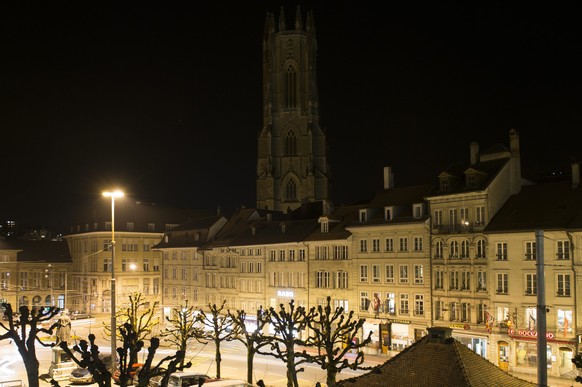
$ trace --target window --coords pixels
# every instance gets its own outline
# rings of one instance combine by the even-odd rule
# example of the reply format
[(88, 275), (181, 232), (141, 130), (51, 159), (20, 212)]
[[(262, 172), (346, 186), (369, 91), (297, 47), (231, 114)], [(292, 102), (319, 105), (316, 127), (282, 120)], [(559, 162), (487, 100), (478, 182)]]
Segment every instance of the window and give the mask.
[(414, 283), (417, 284), (423, 284), (424, 280), (423, 265), (414, 265)]
[(570, 274), (558, 274), (557, 277), (557, 295), (560, 296), (570, 296)]
[(359, 211), (359, 219), (360, 223), (363, 223), (367, 221), (367, 210), (363, 209)]
[(324, 271), (318, 271), (316, 274), (316, 288), (329, 288), (330, 286), (330, 272)]
[(378, 239), (373, 239), (372, 242), (372, 251), (375, 252), (379, 252), (380, 250), (380, 240)]
[(395, 293), (387, 293), (386, 296), (386, 301), (385, 312), (392, 315), (396, 314)]
[(360, 252), (367, 252), (367, 240), (360, 240)]
[(422, 251), (423, 249), (423, 238), (421, 237), (414, 237), (414, 251)]
[(451, 271), (449, 274), (450, 281), (450, 285), (449, 289), (452, 290), (458, 290), (459, 288), (459, 280), (460, 276), (458, 271)]
[(468, 271), (462, 271), (461, 274), (461, 290), (466, 291), (467, 291), (471, 290), (470, 285), (470, 272)]
[(329, 231), (329, 222), (327, 221), (322, 221), (321, 224), (321, 232), (324, 233), (328, 233)]
[(107, 272), (111, 272), (111, 258), (104, 258), (103, 265), (103, 271)]
[(570, 258), (570, 245), (569, 241), (558, 241), (557, 244), (557, 254), (556, 252), (557, 259), (569, 260)]
[(408, 239), (406, 238), (399, 238), (399, 250), (400, 252), (404, 252), (408, 251)]
[(460, 318), (462, 322), (470, 322), (471, 307), (470, 303), (466, 302), (462, 302), (464, 303), (460, 303)]
[(435, 286), (434, 289), (439, 290), (445, 289), (444, 288), (444, 271), (438, 270), (436, 270), (435, 273), (435, 283), (434, 281)]
[(394, 265), (386, 265), (385, 268), (385, 282), (388, 283), (394, 283)]
[(505, 306), (501, 306), (497, 307), (497, 316), (496, 320), (501, 323), (509, 321), (509, 308)]
[(442, 226), (443, 222), (443, 219), (442, 210), (435, 210), (434, 213), (433, 222), (433, 226), (438, 228)]
[(408, 315), (409, 313), (409, 295), (406, 293), (401, 293), (400, 296), (400, 308), (399, 313), (403, 315)]
[(143, 281), (143, 294), (145, 295), (149, 295), (150, 279), (148, 278), (144, 278)]
[(272, 262), (276, 261), (276, 252), (275, 250), (271, 250), (270, 253), (269, 260)]
[(295, 109), (297, 102), (297, 74), (295, 68), (291, 65), (289, 65), (285, 73), (284, 86), (285, 86), (284, 97), (284, 107), (287, 109)]
[(144, 272), (148, 272), (150, 268), (149, 261), (149, 259), (148, 258), (144, 258), (143, 261), (143, 270)]
[(558, 309), (557, 312), (557, 330), (561, 332), (565, 332), (572, 333), (573, 330), (572, 325), (572, 310), (568, 310)]
[(348, 304), (348, 300), (341, 300), (335, 299), (333, 304), (335, 309), (342, 308), (343, 308), (344, 313), (348, 313), (349, 311)]
[(477, 226), (481, 226), (485, 224), (485, 207), (481, 206), (477, 206), (476, 208), (475, 206), (475, 225)]
[(528, 295), (537, 295), (537, 276), (536, 274), (528, 273), (525, 277), (525, 294)]
[(122, 271), (127, 271), (127, 259), (122, 259), (122, 266), (121, 264)]
[(385, 220), (389, 221), (393, 220), (393, 208), (391, 207), (385, 207)]
[(469, 258), (469, 241), (465, 240), (464, 239), (461, 243), (460, 258), (465, 259)]
[(285, 142), (285, 146), (286, 154), (287, 156), (291, 156), (296, 155), (296, 143), (297, 143), (295, 134), (293, 130), (289, 130), (286, 137)]
[(295, 200), (297, 196), (297, 194), (296, 190), (297, 190), (295, 181), (293, 179), (289, 179), (286, 185), (286, 190), (285, 188), (286, 196), (286, 200)]
[(289, 250), (289, 262), (294, 262), (295, 260), (295, 250)]
[(159, 283), (159, 278), (154, 278), (153, 281), (153, 294), (159, 294), (159, 288), (160, 290)]
[(459, 306), (458, 303), (454, 302), (450, 302), (449, 307), (449, 320), (452, 321), (457, 321), (459, 318), (459, 309), (458, 311)]
[(286, 251), (284, 250), (279, 250), (279, 261), (281, 262), (285, 261)]
[(435, 320), (443, 320), (444, 316), (443, 310), (444, 302), (440, 301), (435, 301), (434, 308), (434, 309)]
[(537, 326), (537, 307), (526, 307), (525, 310), (524, 322), (527, 327), (528, 330), (536, 330)]
[(506, 260), (508, 259), (507, 254), (507, 243), (505, 242), (498, 242), (496, 245), (496, 254), (497, 260)]
[(485, 322), (486, 310), (485, 306), (483, 303), (479, 303), (478, 305), (477, 303), (477, 313), (476, 311), (477, 316), (476, 316), (478, 325), (479, 324), (481, 324)]
[(336, 274), (336, 288), (341, 289), (347, 289), (348, 287), (348, 272), (344, 271), (338, 271)]
[(415, 294), (415, 298), (414, 315), (417, 316), (424, 316), (424, 295), (422, 294)]
[(306, 254), (306, 250), (304, 249), (299, 249), (298, 252), (298, 260), (301, 261), (305, 261)]
[(506, 273), (498, 273), (497, 276), (497, 294), (508, 294), (508, 274)]
[(375, 283), (380, 283), (381, 281), (381, 272), (380, 265), (372, 265), (372, 282)]
[(456, 230), (458, 227), (458, 214), (457, 209), (450, 209), (449, 212), (449, 224), (452, 230)]
[(385, 241), (385, 251), (389, 252), (393, 252), (394, 250), (394, 242), (393, 238), (386, 238)]
[(487, 289), (487, 273), (484, 271), (478, 271), (477, 274), (477, 291), (486, 291)]
[(366, 265), (360, 265), (360, 282), (368, 282), (368, 266)]
[(452, 259), (457, 259), (459, 256), (459, 246), (458, 241), (451, 241), (450, 244), (449, 258)]
[(441, 241), (437, 241), (435, 244), (434, 253), (434, 258), (437, 259), (442, 259), (443, 257), (443, 244)]
[(460, 214), (461, 224), (464, 226), (468, 226), (469, 224), (469, 212), (468, 208), (460, 208)]
[(400, 265), (399, 267), (399, 271), (400, 275), (399, 280), (400, 283), (408, 283), (408, 265)]
[(370, 301), (368, 298), (368, 292), (362, 291), (360, 293), (360, 311), (367, 311), (369, 307)]
[(477, 245), (476, 258), (486, 258), (485, 241), (486, 240), (480, 239), (477, 241)]
[(536, 242), (525, 242), (525, 259), (528, 260), (536, 260)]
[(447, 178), (441, 178), (440, 181), (440, 190), (443, 192), (447, 192), (449, 188), (449, 182)]

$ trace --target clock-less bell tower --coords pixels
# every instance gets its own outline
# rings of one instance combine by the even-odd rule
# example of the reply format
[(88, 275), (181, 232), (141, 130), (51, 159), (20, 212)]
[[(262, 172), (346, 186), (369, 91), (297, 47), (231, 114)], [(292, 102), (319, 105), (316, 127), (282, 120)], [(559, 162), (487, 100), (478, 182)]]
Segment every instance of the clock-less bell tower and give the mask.
[(316, 58), (317, 46), (313, 14), (308, 12), (305, 25), (298, 7), (293, 28), (288, 30), (283, 7), (277, 24), (272, 13), (267, 14), (263, 44), (263, 125), (258, 137), (257, 190), (257, 208), (283, 211), (294, 210), (302, 204), (327, 199), (329, 194), (329, 169), (326, 156), (327, 146), (325, 134), (319, 124), (319, 113), (316, 77)]

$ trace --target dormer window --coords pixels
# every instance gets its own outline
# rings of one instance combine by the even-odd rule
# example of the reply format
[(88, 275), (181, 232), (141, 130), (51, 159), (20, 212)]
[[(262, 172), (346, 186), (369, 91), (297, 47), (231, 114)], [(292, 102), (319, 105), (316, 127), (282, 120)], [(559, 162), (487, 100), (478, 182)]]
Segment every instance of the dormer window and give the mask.
[(386, 222), (387, 221), (389, 221), (393, 220), (394, 214), (394, 210), (392, 206), (389, 207), (385, 207), (384, 213)]
[(425, 214), (424, 208), (425, 208), (423, 203), (417, 203), (413, 204), (413, 216), (415, 219), (419, 219), (423, 217)]
[(329, 231), (329, 222), (327, 221), (322, 221), (321, 224), (321, 233), (328, 233)]
[(476, 188), (477, 186), (477, 179), (475, 174), (468, 174), (466, 177), (466, 184), (468, 188)]
[(443, 192), (447, 192), (449, 189), (449, 179), (447, 178), (441, 178), (440, 181), (440, 190)]
[(363, 209), (359, 211), (359, 219), (360, 223), (363, 223), (367, 221), (368, 216), (367, 211), (366, 209)]

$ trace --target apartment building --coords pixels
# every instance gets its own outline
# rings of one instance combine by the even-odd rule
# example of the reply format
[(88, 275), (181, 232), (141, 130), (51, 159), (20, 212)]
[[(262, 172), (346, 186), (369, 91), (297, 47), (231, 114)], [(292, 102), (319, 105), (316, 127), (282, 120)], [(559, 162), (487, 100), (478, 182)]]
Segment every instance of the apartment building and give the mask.
[(491, 293), (490, 282), (491, 272), (489, 262), (496, 253), (487, 237), (483, 232), (490, 220), (513, 194), (517, 194), (525, 183), (521, 177), (520, 167), (519, 136), (513, 128), (509, 133), (510, 149), (498, 144), (480, 153), (478, 143), (470, 143), (470, 164), (454, 164), (439, 174), (437, 183), (426, 197), (431, 214), (432, 286), (433, 325), (453, 328), (453, 336), (484, 357), (489, 358), (489, 348), (490, 342), (487, 322), (489, 314), (488, 309)]
[[(546, 331), (548, 362), (548, 375), (573, 378), (576, 374), (571, 358), (578, 352), (581, 329), (582, 309), (577, 307), (582, 293), (577, 283), (581, 281), (580, 268), (582, 263), (578, 247), (582, 241), (582, 193), (580, 189), (578, 164), (573, 164), (572, 181), (564, 180), (523, 187), (520, 193), (511, 197), (486, 228), (485, 233), (494, 252), (489, 261), (489, 278), (490, 296), (489, 305), (491, 336), (491, 360), (502, 368), (527, 373), (535, 373), (537, 365), (537, 326), (540, 315), (536, 305), (545, 305)], [(538, 259), (543, 257), (545, 301), (540, 303), (538, 299), (540, 281), (537, 272)], [(536, 239), (536, 231), (541, 232), (543, 237)]]

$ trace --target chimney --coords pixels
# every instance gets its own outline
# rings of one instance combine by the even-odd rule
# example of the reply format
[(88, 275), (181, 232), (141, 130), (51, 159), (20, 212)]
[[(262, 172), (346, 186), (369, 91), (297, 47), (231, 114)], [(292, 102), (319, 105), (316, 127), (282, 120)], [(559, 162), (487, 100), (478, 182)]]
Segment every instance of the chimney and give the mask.
[(575, 162), (571, 164), (572, 178), (572, 187), (573, 189), (577, 189), (579, 187), (580, 183), (580, 167), (578, 162)]
[(472, 165), (476, 165), (478, 162), (479, 148), (479, 144), (476, 142), (471, 142), (470, 145), (470, 164)]
[(391, 171), (391, 167), (384, 167), (384, 189), (386, 190), (394, 188), (394, 176)]

